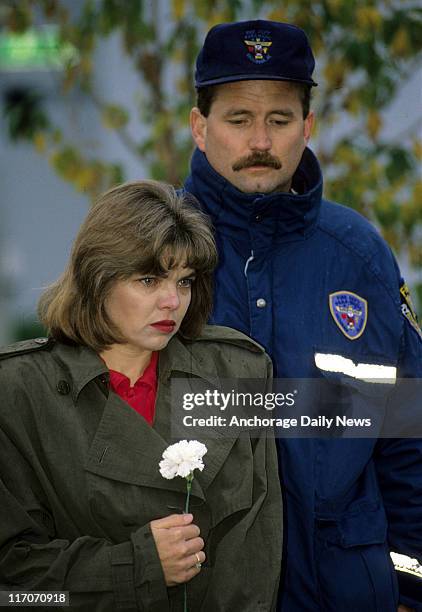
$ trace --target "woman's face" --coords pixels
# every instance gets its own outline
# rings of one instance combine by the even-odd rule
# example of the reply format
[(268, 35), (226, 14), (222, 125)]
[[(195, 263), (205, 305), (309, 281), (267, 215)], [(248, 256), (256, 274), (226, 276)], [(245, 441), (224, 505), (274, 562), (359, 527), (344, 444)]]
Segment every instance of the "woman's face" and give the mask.
[(177, 332), (190, 304), (191, 298), (191, 289), (194, 278), (194, 271), (189, 268), (179, 266), (167, 271), (163, 276), (137, 274), (125, 280), (117, 281), (113, 286), (105, 301), (105, 308), (108, 316), (117, 327), (126, 340), (126, 345), (135, 352), (154, 351), (164, 348), (172, 336)]

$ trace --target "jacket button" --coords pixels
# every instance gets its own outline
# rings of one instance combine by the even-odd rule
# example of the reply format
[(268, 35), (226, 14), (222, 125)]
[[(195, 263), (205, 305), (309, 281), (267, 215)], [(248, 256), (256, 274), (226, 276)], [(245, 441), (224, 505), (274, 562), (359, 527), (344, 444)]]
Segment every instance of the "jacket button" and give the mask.
[(34, 342), (39, 345), (43, 345), (47, 343), (48, 342), (48, 338), (44, 337), (40, 337), (35, 339), (34, 338)]
[(266, 300), (262, 298), (258, 298), (260, 299), (257, 299), (256, 304), (258, 308), (265, 308), (267, 304)]
[(57, 390), (61, 395), (65, 395), (69, 394), (70, 390), (70, 386), (67, 381), (63, 380), (60, 380), (57, 384)]

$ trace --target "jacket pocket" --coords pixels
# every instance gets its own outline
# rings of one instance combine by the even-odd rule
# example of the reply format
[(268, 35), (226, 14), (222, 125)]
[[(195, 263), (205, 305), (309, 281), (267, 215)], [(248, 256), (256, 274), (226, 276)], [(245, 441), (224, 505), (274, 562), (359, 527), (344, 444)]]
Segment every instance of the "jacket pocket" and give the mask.
[(321, 376), (320, 387), (320, 393), (317, 404), (319, 413), (333, 418), (334, 426), (330, 433), (332, 437), (351, 438), (369, 438), (386, 437), (385, 428), (388, 423), (388, 408), (391, 394), (395, 387), (396, 379), (396, 368), (392, 365), (387, 365), (367, 356), (351, 356), (331, 353), (326, 351), (322, 352), (316, 349), (314, 356), (316, 368)]
[(387, 519), (381, 502), (373, 501), (356, 504), (354, 508), (335, 517), (332, 513), (329, 519), (322, 506), (316, 517), (316, 539), (315, 548), (321, 599), (324, 612), (355, 612), (359, 610), (367, 612), (396, 612), (398, 603), (397, 586), (386, 542), (387, 532)]

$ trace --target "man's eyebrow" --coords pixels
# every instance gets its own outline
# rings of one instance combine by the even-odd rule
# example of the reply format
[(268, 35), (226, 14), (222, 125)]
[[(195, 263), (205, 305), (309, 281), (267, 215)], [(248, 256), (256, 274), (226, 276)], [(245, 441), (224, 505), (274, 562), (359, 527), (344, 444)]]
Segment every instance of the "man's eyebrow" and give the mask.
[(225, 116), (247, 115), (250, 116), (254, 114), (251, 110), (233, 108), (228, 110), (224, 113), (224, 117)]
[[(253, 116), (254, 112), (250, 110), (244, 109), (239, 108), (239, 109), (234, 108), (232, 109), (228, 109), (224, 114), (225, 117), (231, 117), (240, 115), (245, 116)], [(294, 118), (295, 115), (293, 111), (289, 109), (273, 109), (266, 114), (269, 115), (279, 115), (283, 116), (287, 118)]]
[(284, 116), (287, 118), (294, 118), (295, 114), (292, 110), (288, 109), (274, 109), (268, 114), (276, 114)]

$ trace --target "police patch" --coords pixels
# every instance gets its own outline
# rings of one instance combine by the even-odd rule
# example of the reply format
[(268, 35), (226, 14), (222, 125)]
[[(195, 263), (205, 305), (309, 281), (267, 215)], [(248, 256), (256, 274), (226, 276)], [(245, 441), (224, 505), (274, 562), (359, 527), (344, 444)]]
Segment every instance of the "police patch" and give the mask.
[(363, 333), (367, 323), (368, 307), (367, 301), (356, 294), (348, 291), (338, 291), (329, 295), (329, 304), (331, 313), (336, 324), (347, 338), (354, 340), (360, 337)]
[(272, 57), (269, 53), (269, 49), (272, 44), (270, 31), (264, 30), (249, 30), (245, 32), (245, 37), (244, 41), (248, 49), (247, 58), (255, 64), (262, 64), (268, 61)]
[(416, 311), (411, 298), (409, 289), (404, 280), (400, 288), (401, 308), (402, 314), (404, 315), (411, 325), (419, 335), (422, 339), (422, 332), (418, 322)]

